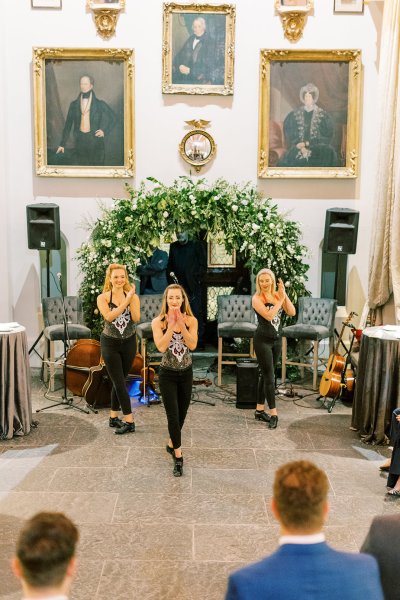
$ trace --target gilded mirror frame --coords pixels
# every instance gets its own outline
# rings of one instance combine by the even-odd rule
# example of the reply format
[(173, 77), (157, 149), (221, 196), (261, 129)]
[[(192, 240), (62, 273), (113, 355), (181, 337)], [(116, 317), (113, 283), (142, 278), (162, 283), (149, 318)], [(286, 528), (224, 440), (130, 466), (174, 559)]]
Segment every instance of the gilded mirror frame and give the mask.
[[(179, 152), (184, 161), (189, 164), (193, 166), (198, 173), (203, 166), (204, 166), (214, 159), (216, 153), (217, 147), (213, 138), (210, 134), (203, 129), (193, 129), (186, 133), (182, 139), (179, 146)], [(195, 158), (188, 153), (186, 145), (188, 141), (191, 137), (200, 135), (204, 137), (208, 140), (210, 146), (210, 150), (207, 156), (203, 157)]]

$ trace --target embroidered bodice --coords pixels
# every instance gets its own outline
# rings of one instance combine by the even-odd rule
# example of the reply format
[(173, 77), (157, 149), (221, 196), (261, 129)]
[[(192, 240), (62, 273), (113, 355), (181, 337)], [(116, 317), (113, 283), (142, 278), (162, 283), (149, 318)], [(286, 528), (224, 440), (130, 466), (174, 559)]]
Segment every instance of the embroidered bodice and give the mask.
[[(115, 338), (124, 339), (130, 337), (135, 334), (136, 330), (135, 323), (132, 321), (129, 304), (121, 314), (116, 317), (112, 322), (106, 321), (104, 325), (103, 332), (106, 336)], [(108, 305), (111, 310), (118, 307), (112, 301), (112, 291)]]
[(162, 356), (161, 365), (162, 367), (175, 370), (182, 370), (191, 366), (192, 362), (192, 358), (188, 347), (185, 342), (182, 334), (174, 331), (168, 347)]

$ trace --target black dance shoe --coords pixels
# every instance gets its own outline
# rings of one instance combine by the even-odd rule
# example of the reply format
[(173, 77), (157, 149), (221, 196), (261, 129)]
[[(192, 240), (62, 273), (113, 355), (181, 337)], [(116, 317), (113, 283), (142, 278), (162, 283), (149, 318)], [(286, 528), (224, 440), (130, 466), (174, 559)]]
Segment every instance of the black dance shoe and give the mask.
[(271, 418), (269, 414), (267, 414), (263, 409), (262, 411), (256, 410), (254, 414), (256, 420), (265, 421), (263, 422), (269, 423)]
[(117, 434), (123, 434), (136, 431), (135, 430), (135, 422), (129, 423), (125, 421), (124, 420), (122, 426), (117, 428), (114, 433)]
[(123, 426), (124, 422), (118, 417), (110, 417), (109, 420), (109, 427), (117, 427), (119, 428)]
[(271, 429), (273, 429), (277, 428), (278, 420), (278, 416), (276, 415), (271, 415), (268, 427)]
[(174, 461), (174, 465), (173, 474), (175, 477), (179, 477), (183, 475), (183, 457), (176, 458), (175, 456)]
[(170, 455), (174, 456), (174, 448), (172, 447), (170, 447), (167, 443), (166, 448), (167, 453), (172, 454)]

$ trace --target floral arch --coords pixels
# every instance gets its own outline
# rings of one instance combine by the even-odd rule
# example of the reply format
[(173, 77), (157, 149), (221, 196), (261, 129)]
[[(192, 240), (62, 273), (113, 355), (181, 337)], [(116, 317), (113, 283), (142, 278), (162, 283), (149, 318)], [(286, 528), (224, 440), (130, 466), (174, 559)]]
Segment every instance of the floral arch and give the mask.
[(135, 275), (137, 265), (149, 255), (162, 239), (166, 242), (174, 242), (176, 230), (184, 228), (192, 236), (199, 236), (204, 239), (221, 234), (227, 251), (237, 250), (253, 273), (264, 267), (271, 268), (290, 288), (290, 297), (295, 303), (300, 295), (309, 295), (304, 285), (309, 267), (304, 261), (308, 251), (301, 241), (302, 236), (300, 225), (278, 210), (277, 206), (268, 198), (263, 198), (251, 183), (242, 185), (232, 184), (221, 178), (211, 185), (204, 179), (195, 180), (185, 176), (177, 179), (172, 185), (168, 186), (153, 178), (149, 178), (137, 190), (127, 185), (129, 199), (115, 199), (110, 209), (103, 207), (100, 217), (88, 227), (90, 231), (89, 240), (78, 249), (77, 257), (83, 277), (80, 293), (83, 303), (86, 322), (95, 336), (100, 334), (102, 323), (96, 307), (96, 298), (102, 289), (106, 266), (113, 261), (126, 265), (131, 276)]

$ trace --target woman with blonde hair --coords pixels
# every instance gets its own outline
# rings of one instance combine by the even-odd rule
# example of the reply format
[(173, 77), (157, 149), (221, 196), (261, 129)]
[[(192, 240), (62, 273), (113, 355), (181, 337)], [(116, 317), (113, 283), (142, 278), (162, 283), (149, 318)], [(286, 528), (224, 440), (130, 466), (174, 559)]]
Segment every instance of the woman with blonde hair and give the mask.
[[(135, 425), (130, 402), (130, 398), (126, 388), (126, 379), (136, 353), (136, 331), (135, 322), (140, 319), (140, 303), (133, 284), (130, 285), (126, 266), (114, 263), (109, 265), (107, 269), (103, 291), (97, 298), (97, 306), (104, 319), (104, 328), (100, 338), (102, 356), (112, 383), (111, 404), (109, 427), (115, 427), (115, 434), (122, 434), (135, 431)], [(123, 419), (119, 419), (119, 409), (123, 414)]]
[[(278, 287), (276, 291), (276, 282), (274, 273), (269, 269), (261, 269), (256, 276), (256, 291), (252, 299), (252, 305), (257, 314), (258, 324), (254, 337), (254, 348), (258, 362), (261, 375), (258, 386), (258, 393), (255, 419), (263, 421), (273, 430), (277, 427), (278, 419), (275, 398), (275, 370), (281, 351), (281, 315), (283, 310), (290, 316), (294, 316), (296, 311), (292, 303), (286, 294), (282, 279), (278, 279)], [(270, 410), (269, 414), (265, 412), (265, 399)]]
[(160, 315), (153, 320), (152, 324), (153, 336), (157, 349), (163, 354), (159, 370), (159, 386), (167, 416), (169, 438), (166, 449), (174, 457), (174, 465), (173, 474), (177, 477), (183, 475), (183, 461), (181, 445), (181, 433), (192, 395), (193, 375), (191, 351), (196, 348), (198, 340), (198, 323), (191, 310), (187, 295), (183, 288), (178, 284), (171, 284), (166, 288), (163, 297)]

